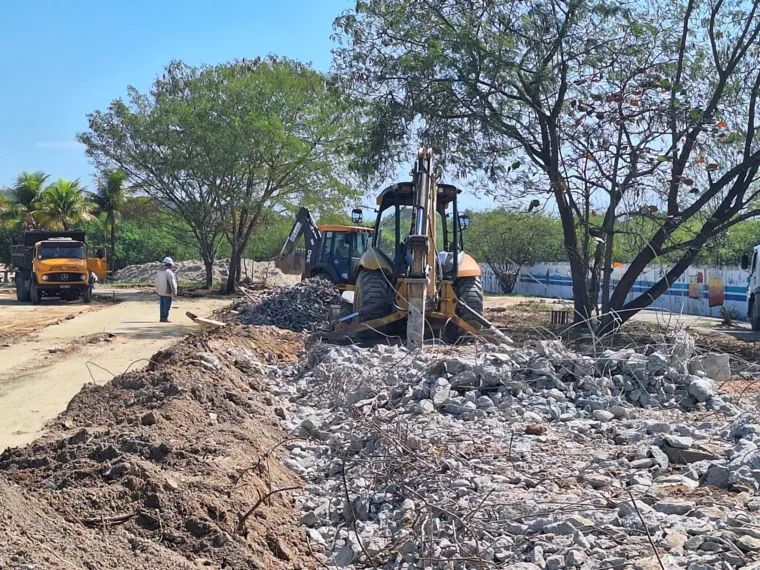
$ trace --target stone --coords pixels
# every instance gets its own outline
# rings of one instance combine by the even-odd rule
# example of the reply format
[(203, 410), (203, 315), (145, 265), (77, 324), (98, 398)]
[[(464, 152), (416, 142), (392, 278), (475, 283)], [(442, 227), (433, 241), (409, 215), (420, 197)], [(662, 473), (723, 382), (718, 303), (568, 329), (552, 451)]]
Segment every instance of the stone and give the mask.
[(312, 434), (319, 431), (322, 425), (322, 420), (317, 416), (309, 416), (302, 421), (301, 425), (308, 433)]
[(652, 466), (653, 462), (652, 459), (646, 458), (635, 460), (630, 463), (630, 469), (646, 469)]
[(618, 517), (623, 518), (630, 516), (634, 516), (638, 517), (637, 509), (642, 515), (642, 516), (653, 511), (652, 507), (648, 505), (640, 500), (636, 500), (635, 505), (630, 501), (626, 501), (619, 504)]
[(570, 550), (567, 554), (565, 560), (565, 565), (570, 568), (577, 567), (581, 566), (588, 558), (588, 557), (583, 551), (579, 550)]
[(302, 514), (301, 520), (301, 524), (308, 527), (315, 527), (319, 525), (320, 521), (318, 517), (314, 511), (309, 511), (303, 515)]
[(442, 406), (449, 397), (451, 389), (450, 384), (445, 378), (438, 378), (430, 389), (430, 398), (435, 406)]
[(707, 472), (705, 483), (708, 485), (721, 488), (728, 488), (729, 483), (730, 471), (726, 465), (711, 465)]
[(594, 489), (603, 489), (608, 487), (614, 483), (614, 479), (600, 474), (589, 474), (584, 476), (584, 480)]
[(736, 543), (739, 548), (745, 552), (756, 552), (760, 551), (760, 539), (745, 535), (738, 539), (737, 543)]
[(699, 402), (705, 402), (717, 394), (717, 389), (714, 381), (707, 378), (701, 378), (693, 381), (688, 387), (689, 394), (695, 398)]
[(679, 449), (688, 449), (693, 446), (694, 441), (691, 437), (671, 435), (666, 435), (663, 440), (671, 447)]
[(630, 416), (630, 409), (619, 406), (611, 406), (609, 409), (610, 413), (612, 413), (616, 419), (628, 419)]
[(509, 566), (510, 570), (543, 570), (535, 564), (531, 563), (523, 562), (518, 563), (511, 563)]
[(155, 413), (151, 411), (146, 413), (142, 415), (140, 421), (141, 425), (145, 426), (149, 426), (157, 424), (157, 418)]
[(648, 452), (652, 458), (654, 462), (660, 470), (667, 470), (669, 466), (669, 458), (659, 447), (655, 446), (650, 446)]
[(665, 434), (670, 433), (671, 429), (670, 424), (661, 422), (657, 422), (648, 425), (646, 429), (648, 434), (656, 434), (661, 433)]
[(676, 530), (667, 534), (665, 538), (665, 543), (668, 550), (679, 549), (683, 548), (685, 543), (688, 539), (688, 535), (682, 531)]
[(524, 414), (523, 415), (523, 420), (527, 422), (536, 423), (543, 421), (543, 419), (540, 415), (529, 411)]
[(554, 555), (546, 558), (546, 570), (563, 570), (565, 566), (565, 557), (557, 555)]
[(419, 409), (420, 413), (425, 414), (430, 414), (435, 412), (435, 405), (432, 400), (424, 399), (419, 401)]
[(576, 529), (571, 523), (566, 521), (547, 524), (542, 530), (542, 532), (547, 534), (566, 535), (573, 535)]
[(697, 356), (689, 360), (688, 367), (690, 374), (696, 374), (701, 371), (705, 373), (706, 377), (719, 382), (730, 380), (731, 376), (730, 362), (730, 358), (728, 354), (716, 353), (708, 353), (708, 354)]
[(603, 422), (608, 422), (615, 418), (613, 413), (609, 411), (599, 409), (601, 410), (595, 410), (592, 412), (592, 416), (595, 420)]
[(361, 547), (357, 544), (349, 542), (338, 551), (334, 559), (334, 563), (341, 568), (349, 566), (358, 559), (361, 553)]
[(685, 515), (693, 510), (696, 506), (694, 502), (678, 500), (679, 499), (665, 499), (653, 505), (654, 510), (667, 515)]

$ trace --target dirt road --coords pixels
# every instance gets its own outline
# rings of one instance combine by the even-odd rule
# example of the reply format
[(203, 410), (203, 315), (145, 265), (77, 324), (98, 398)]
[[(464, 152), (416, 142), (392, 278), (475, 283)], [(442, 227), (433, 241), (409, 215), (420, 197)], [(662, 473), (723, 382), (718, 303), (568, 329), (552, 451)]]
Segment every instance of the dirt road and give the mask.
[(120, 289), (116, 294), (117, 304), (94, 304), (88, 307), (74, 303), (63, 303), (52, 299), (38, 306), (20, 305), (10, 296), (0, 295), (0, 331), (25, 331), (21, 341), (17, 335), (9, 348), (0, 346), (0, 450), (30, 442), (38, 435), (46, 423), (67, 407), (70, 398), (87, 382), (104, 383), (129, 367), (142, 367), (151, 355), (198, 328), (185, 315), (185, 310), (204, 316), (229, 302), (222, 299), (178, 299), (173, 307), (169, 323), (158, 323), (158, 304), (154, 295)]

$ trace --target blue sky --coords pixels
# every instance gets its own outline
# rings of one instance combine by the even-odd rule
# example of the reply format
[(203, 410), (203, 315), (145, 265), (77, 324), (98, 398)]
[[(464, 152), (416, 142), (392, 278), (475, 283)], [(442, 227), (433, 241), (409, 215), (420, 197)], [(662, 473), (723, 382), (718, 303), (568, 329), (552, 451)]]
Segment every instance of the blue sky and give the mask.
[[(75, 139), (76, 133), (86, 129), (86, 113), (107, 107), (111, 100), (125, 95), (128, 84), (145, 92), (171, 59), (180, 59), (190, 64), (214, 63), (272, 53), (310, 62), (319, 70), (327, 71), (330, 67), (332, 22), (337, 15), (355, 3), (351, 0), (111, 0), (2, 0), (0, 19), (0, 78), (0, 186), (10, 185), (18, 174), (25, 170), (42, 170), (54, 177), (79, 178), (89, 186), (94, 171)], [(466, 205), (476, 205), (469, 198)]]

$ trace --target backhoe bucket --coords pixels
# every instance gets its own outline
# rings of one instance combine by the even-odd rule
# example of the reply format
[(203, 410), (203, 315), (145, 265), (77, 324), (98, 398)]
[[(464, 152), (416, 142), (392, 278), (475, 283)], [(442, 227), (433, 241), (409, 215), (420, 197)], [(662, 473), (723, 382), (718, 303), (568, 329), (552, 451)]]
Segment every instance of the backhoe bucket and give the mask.
[(305, 269), (305, 249), (296, 249), (288, 255), (280, 255), (275, 260), (275, 267), (285, 274), (292, 275), (300, 275), (304, 273)]

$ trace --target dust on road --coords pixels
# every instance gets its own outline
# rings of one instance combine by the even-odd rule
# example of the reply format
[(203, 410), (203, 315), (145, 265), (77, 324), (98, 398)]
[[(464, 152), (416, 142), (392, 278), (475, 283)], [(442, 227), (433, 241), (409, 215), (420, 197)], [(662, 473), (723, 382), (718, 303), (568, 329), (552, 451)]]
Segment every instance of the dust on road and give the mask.
[(87, 382), (104, 383), (125, 370), (143, 367), (152, 354), (168, 346), (184, 335), (197, 330), (197, 326), (184, 315), (187, 310), (204, 317), (230, 301), (216, 298), (178, 299), (173, 306), (169, 323), (158, 323), (158, 303), (154, 294), (122, 290), (117, 293), (118, 304), (94, 304), (89, 307), (76, 304), (49, 302), (36, 306), (18, 304), (5, 296), (0, 297), (0, 330), (26, 330), (27, 338), (0, 350), (0, 451), (6, 447), (26, 444), (38, 436), (46, 423), (64, 410), (72, 397)]

